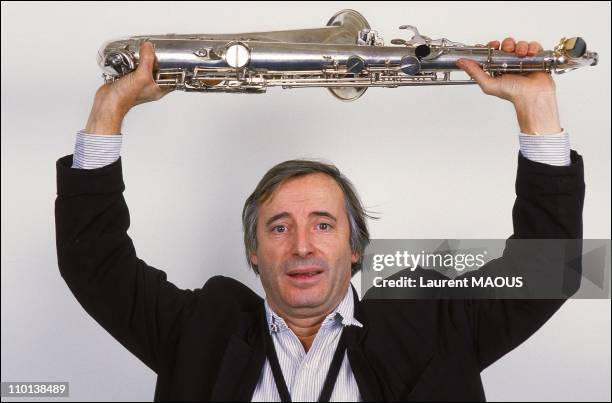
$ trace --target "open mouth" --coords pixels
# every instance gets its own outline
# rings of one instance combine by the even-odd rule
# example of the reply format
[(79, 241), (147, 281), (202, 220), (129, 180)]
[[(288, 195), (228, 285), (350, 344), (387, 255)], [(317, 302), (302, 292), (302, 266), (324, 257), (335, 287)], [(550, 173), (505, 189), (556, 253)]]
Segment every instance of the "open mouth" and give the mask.
[(323, 271), (310, 271), (308, 272), (304, 272), (288, 273), (289, 276), (296, 279), (304, 279), (311, 278), (320, 274)]
[(300, 284), (304, 285), (313, 284), (319, 280), (322, 276), (324, 270), (318, 267), (302, 267), (289, 270), (287, 273), (286, 273), (292, 281), (296, 284)]

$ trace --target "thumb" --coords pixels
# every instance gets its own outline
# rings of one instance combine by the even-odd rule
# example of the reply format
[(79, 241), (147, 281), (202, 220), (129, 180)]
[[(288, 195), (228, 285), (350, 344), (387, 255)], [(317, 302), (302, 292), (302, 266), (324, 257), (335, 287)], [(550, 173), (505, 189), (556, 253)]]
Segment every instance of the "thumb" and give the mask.
[(153, 46), (151, 42), (145, 41), (140, 48), (140, 63), (138, 69), (143, 71), (148, 75), (152, 75), (153, 71), (153, 67), (155, 62), (155, 54)]
[(458, 67), (465, 71), (470, 77), (476, 81), (483, 91), (483, 92), (487, 94), (491, 94), (495, 85), (495, 80), (490, 75), (483, 71), (479, 64), (472, 60), (466, 59), (459, 59), (456, 63)]

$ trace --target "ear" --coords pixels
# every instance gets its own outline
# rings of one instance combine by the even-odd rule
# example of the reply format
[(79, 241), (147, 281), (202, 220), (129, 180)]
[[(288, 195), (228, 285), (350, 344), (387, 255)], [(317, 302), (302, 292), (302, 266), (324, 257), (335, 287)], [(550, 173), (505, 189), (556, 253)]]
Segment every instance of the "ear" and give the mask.
[(252, 265), (257, 266), (258, 266), (258, 260), (256, 251), (250, 251), (249, 255), (250, 259)]
[(353, 264), (358, 262), (360, 258), (360, 253), (358, 252), (352, 252), (351, 259), (351, 263), (353, 263)]

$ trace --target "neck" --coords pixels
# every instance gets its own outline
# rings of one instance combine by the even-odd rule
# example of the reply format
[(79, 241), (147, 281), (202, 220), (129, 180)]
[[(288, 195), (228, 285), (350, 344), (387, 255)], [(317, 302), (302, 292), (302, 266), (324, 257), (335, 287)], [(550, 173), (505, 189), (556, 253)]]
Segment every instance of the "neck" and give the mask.
[(321, 325), (327, 314), (323, 314), (315, 317), (301, 318), (283, 317), (288, 326), (299, 339), (306, 352), (308, 352)]
[(266, 298), (271, 309), (284, 320), (287, 325), (299, 339), (306, 352), (309, 350), (324, 319), (337, 308), (340, 303), (345, 296), (343, 293), (336, 301), (333, 301), (328, 309), (317, 312), (299, 313), (301, 312), (293, 312), (289, 309), (285, 310), (276, 305), (270, 298)]

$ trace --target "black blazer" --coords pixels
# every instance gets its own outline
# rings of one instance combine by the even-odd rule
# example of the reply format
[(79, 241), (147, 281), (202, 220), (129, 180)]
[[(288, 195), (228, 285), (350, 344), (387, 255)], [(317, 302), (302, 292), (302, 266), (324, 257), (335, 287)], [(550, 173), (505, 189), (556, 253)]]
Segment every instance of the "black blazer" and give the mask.
[[(125, 347), (158, 374), (154, 400), (250, 400), (265, 361), (262, 334), (264, 316), (263, 299), (238, 281), (222, 276), (211, 277), (201, 289), (183, 291), (167, 281), (165, 273), (150, 266), (138, 258), (127, 232), (130, 223), (128, 209), (124, 199), (121, 160), (102, 168), (91, 170), (72, 169), (72, 155), (57, 161), (56, 239), (60, 273), (79, 302), (92, 317)], [(354, 290), (355, 316), (365, 326), (348, 328), (348, 358), (363, 400), (485, 400), (485, 395), (480, 376), (481, 371), (527, 339), (563, 304), (564, 300), (359, 300)], [(570, 167), (554, 167), (527, 160), (519, 154), (516, 187), (517, 198), (513, 210), (514, 238), (581, 238), (584, 189), (582, 158), (572, 150)]]

